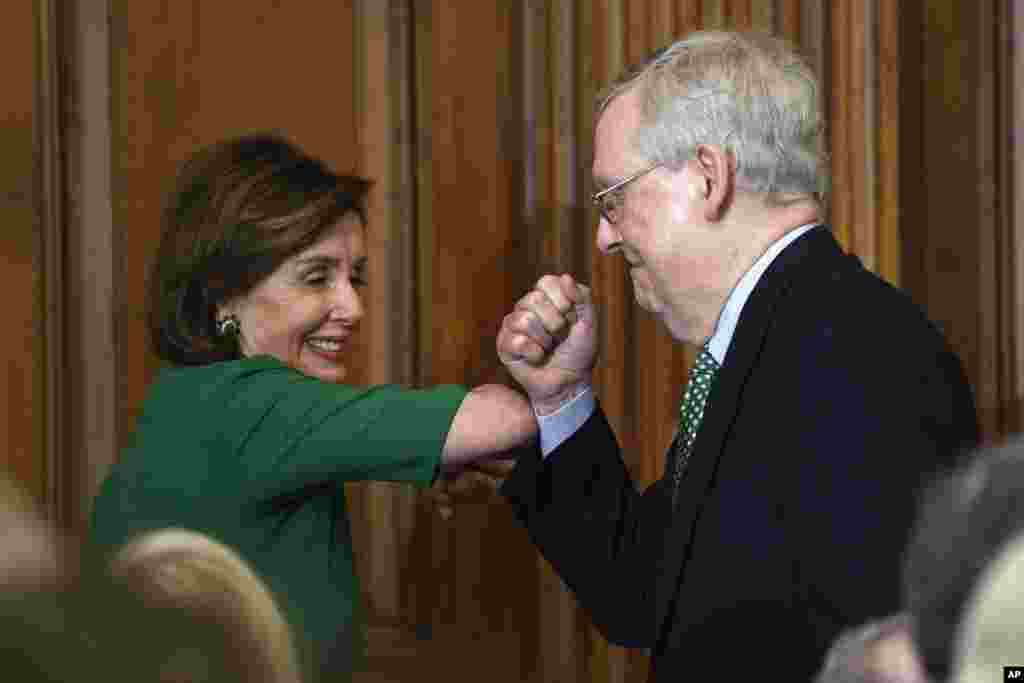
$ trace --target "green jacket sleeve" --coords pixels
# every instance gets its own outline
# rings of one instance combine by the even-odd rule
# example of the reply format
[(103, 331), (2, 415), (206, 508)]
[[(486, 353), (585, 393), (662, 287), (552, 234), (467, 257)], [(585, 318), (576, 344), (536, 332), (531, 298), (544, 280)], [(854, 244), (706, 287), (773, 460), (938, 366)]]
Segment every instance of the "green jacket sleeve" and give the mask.
[(428, 389), (415, 390), (393, 385), (365, 387), (325, 383), (280, 365), (268, 364), (236, 377), (222, 388), (226, 395), (223, 426), (218, 432), (222, 450), (229, 450), (248, 485), (261, 496), (285, 493), (328, 482), (370, 480), (427, 484), (431, 481), (454, 416), (467, 392), (459, 385), (443, 385)]

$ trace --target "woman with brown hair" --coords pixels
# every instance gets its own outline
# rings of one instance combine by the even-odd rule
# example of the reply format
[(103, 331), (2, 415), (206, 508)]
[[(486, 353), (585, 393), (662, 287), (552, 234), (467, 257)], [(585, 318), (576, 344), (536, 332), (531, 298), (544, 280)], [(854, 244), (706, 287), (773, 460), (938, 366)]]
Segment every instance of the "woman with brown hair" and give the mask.
[(149, 285), (149, 328), (156, 353), (168, 363), (149, 389), (132, 440), (102, 486), (93, 510), (92, 537), (99, 549), (111, 552), (141, 532), (173, 526), (200, 531), (236, 549), (268, 582), (302, 644), (312, 643), (313, 668), (333, 674), (350, 671), (361, 650), (361, 611), (342, 482), (359, 480), (386, 480), (425, 485), (446, 468), (454, 469), (495, 456), (533, 441), (537, 428), (533, 412), (522, 396), (503, 385), (485, 385), (468, 392), (455, 384), (415, 390), (393, 386), (360, 387), (344, 383), (346, 348), (364, 313), (359, 291), (366, 279), (364, 196), (370, 184), (361, 178), (337, 175), (278, 136), (249, 136), (217, 144), (200, 152), (185, 165), (163, 216), (163, 233)]

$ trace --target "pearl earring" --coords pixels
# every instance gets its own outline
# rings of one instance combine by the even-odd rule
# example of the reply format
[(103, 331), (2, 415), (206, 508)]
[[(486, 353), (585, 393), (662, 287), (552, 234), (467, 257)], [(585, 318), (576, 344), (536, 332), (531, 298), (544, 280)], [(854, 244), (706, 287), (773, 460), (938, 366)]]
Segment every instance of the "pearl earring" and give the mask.
[(217, 321), (216, 325), (218, 334), (223, 337), (236, 337), (240, 331), (240, 320), (233, 314)]

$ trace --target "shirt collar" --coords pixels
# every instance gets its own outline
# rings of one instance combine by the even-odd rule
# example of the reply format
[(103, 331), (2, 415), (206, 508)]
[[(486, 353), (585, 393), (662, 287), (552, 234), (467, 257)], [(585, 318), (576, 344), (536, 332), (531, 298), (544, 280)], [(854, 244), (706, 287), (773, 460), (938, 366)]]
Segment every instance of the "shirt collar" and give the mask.
[(788, 245), (819, 224), (811, 223), (799, 227), (789, 232), (772, 244), (744, 275), (732, 290), (719, 316), (714, 333), (706, 343), (708, 350), (718, 363), (722, 365), (729, 348), (743, 308), (761, 277), (773, 261)]

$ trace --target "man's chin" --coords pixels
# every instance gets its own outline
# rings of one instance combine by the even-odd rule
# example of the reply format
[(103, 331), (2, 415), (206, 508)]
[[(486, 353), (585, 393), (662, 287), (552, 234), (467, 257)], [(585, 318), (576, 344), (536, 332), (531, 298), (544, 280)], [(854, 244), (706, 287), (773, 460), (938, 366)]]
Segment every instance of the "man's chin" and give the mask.
[(634, 287), (634, 297), (636, 302), (639, 307), (648, 312), (657, 315), (660, 311), (660, 307), (656, 305), (656, 303), (648, 291)]

